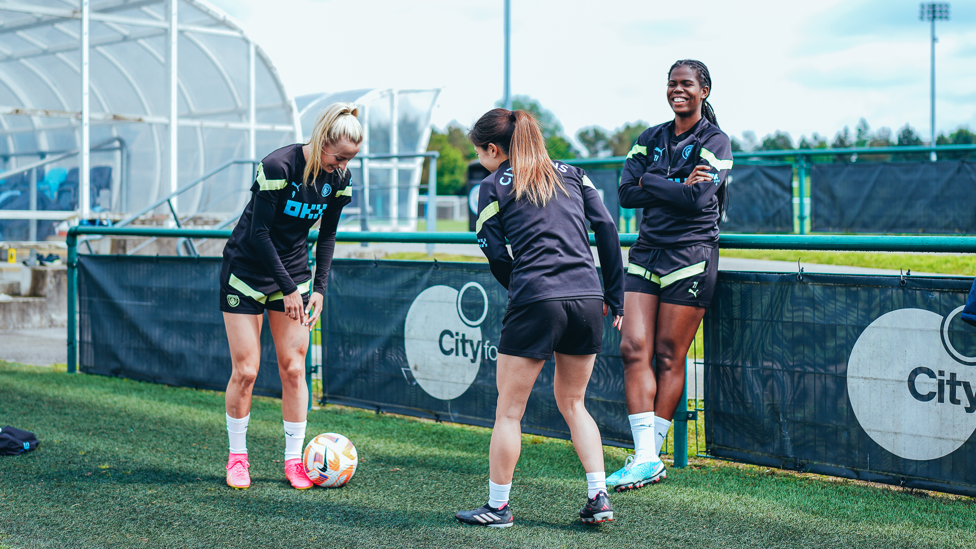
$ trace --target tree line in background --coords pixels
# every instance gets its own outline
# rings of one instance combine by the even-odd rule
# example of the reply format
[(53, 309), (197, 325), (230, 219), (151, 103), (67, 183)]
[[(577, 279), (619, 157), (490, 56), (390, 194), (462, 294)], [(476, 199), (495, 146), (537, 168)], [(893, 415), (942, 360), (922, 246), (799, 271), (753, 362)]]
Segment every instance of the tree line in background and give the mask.
[[(561, 124), (552, 112), (542, 107), (538, 101), (527, 96), (514, 96), (512, 109), (529, 111), (540, 122), (550, 156), (555, 159), (614, 157), (626, 156), (641, 133), (651, 125), (638, 119), (612, 131), (596, 126), (583, 127), (576, 134), (576, 140), (585, 150), (580, 152), (565, 135)], [(777, 131), (759, 140), (753, 131), (744, 131), (741, 138), (731, 137), (733, 151), (740, 153), (805, 149), (881, 148), (885, 147), (920, 146), (924, 144), (913, 128), (907, 124), (894, 135), (889, 128), (881, 127), (873, 132), (865, 119), (861, 118), (852, 133), (846, 125), (831, 141), (815, 132), (808, 138), (802, 135), (795, 148), (792, 138), (787, 132)], [(437, 170), (437, 193), (443, 195), (463, 195), (465, 191), (468, 164), (478, 158), (467, 136), (467, 130), (454, 120), (442, 131), (432, 130), (427, 151), (439, 151)], [(808, 159), (813, 162), (852, 162), (924, 161), (929, 159), (929, 153), (839, 155), (813, 155)], [(937, 136), (936, 145), (976, 145), (976, 134), (964, 127), (950, 133)], [(940, 160), (976, 159), (976, 151), (941, 152)], [(783, 157), (783, 162), (794, 162), (796, 157)], [(422, 181), (427, 181), (427, 169), (425, 165)]]

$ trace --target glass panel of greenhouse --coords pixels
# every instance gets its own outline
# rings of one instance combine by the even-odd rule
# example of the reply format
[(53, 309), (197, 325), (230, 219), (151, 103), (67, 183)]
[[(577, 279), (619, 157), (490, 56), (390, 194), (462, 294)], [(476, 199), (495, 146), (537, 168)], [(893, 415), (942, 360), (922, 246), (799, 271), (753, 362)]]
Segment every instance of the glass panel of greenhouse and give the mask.
[[(302, 137), (297, 112), (269, 58), (228, 15), (200, 0), (25, 0), (0, 3), (0, 240), (45, 240), (63, 220), (98, 219), (126, 222), (135, 213), (145, 213), (139, 222), (169, 222), (174, 210), (185, 223), (211, 224), (237, 217), (245, 204), (254, 168), (252, 160)], [(180, 189), (188, 189), (168, 203), (153, 206)]]
[(350, 102), (359, 106), (359, 116), (365, 135), (360, 155), (349, 164), (353, 177), (353, 201), (344, 211), (340, 230), (378, 230), (409, 231), (416, 230), (418, 217), (423, 217), (417, 196), (422, 192), (426, 193), (426, 181), (420, 181), (424, 158), (420, 155), (426, 151), (430, 133), (430, 120), (440, 89), (410, 90), (384, 89), (362, 89), (332, 93), (313, 94), (296, 98), (304, 140), (309, 139), (319, 113), (330, 104), (337, 102)]

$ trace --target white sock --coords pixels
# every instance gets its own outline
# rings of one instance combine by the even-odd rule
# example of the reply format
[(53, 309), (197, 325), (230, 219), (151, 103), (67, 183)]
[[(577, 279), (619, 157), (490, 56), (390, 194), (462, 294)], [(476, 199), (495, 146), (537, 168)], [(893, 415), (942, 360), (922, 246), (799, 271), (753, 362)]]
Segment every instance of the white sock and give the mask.
[(237, 419), (232, 417), (226, 413), (226, 423), (229, 440), (229, 452), (236, 454), (247, 454), (246, 439), (246, 435), (249, 418), (249, 414), (243, 418)]
[(494, 483), (489, 479), (489, 498), (488, 505), (494, 509), (498, 509), (505, 505), (509, 501), (509, 497), (512, 483), (505, 484), (503, 485)]
[(658, 455), (654, 452), (655, 440), (654, 432), (655, 418), (654, 412), (643, 412), (645, 413), (632, 414), (628, 416), (631, 426), (635, 448), (635, 454), (634, 463), (640, 463), (652, 461)]
[(286, 445), (285, 450), (285, 460), (296, 459), (301, 458), (307, 422), (293, 422), (283, 421), (284, 427)]
[(655, 455), (659, 456), (671, 425), (671, 421), (666, 420), (660, 417), (655, 417), (654, 423), (655, 433)]
[(587, 496), (589, 500), (593, 498), (601, 491), (606, 491), (606, 478), (605, 471), (599, 471), (601, 472), (587, 473), (586, 477), (588, 488)]

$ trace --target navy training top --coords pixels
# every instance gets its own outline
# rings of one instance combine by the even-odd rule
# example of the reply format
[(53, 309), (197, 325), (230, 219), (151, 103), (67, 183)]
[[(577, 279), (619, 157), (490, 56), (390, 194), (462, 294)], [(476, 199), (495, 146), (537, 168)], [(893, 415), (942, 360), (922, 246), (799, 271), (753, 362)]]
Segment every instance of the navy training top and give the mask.
[[(623, 315), (623, 265), (617, 229), (598, 192), (583, 170), (554, 160), (553, 165), (563, 182), (567, 194), (557, 188), (553, 198), (542, 208), (526, 200), (516, 200), (512, 185), (514, 175), (509, 161), (505, 161), (481, 183), (479, 202), (479, 217), (476, 228), (480, 247), (488, 259), (492, 274), (509, 292), (509, 306), (513, 307), (544, 300), (583, 297), (598, 297), (605, 301), (614, 315)], [(589, 243), (587, 220), (595, 234), (603, 275), (604, 289), (598, 277)], [(514, 259), (507, 250), (506, 238), (510, 241)]]
[[(703, 118), (686, 133), (675, 136), (673, 132), (673, 121), (649, 128), (642, 133), (627, 157), (618, 191), (619, 205), (628, 208), (643, 208), (638, 240), (629, 252), (630, 262), (649, 268), (649, 249), (678, 248), (696, 244), (717, 242), (719, 231), (718, 199), (715, 195), (721, 185), (726, 184), (728, 174), (733, 164), (730, 139), (719, 128)], [(714, 179), (686, 186), (684, 182), (698, 164), (708, 165)]]
[(303, 184), (303, 173), (306, 165), (301, 144), (292, 144), (279, 149), (269, 154), (258, 167), (256, 178), (251, 188), (252, 195), (223, 251), (223, 262), (229, 262), (232, 271), (243, 270), (256, 275), (272, 278), (285, 296), (297, 290), (296, 278), (301, 282), (311, 278), (306, 245), (309, 231), (316, 221), (322, 219), (316, 253), (316, 272), (313, 290), (324, 295), (334, 249), (336, 231), (342, 208), (352, 201), (351, 176), (348, 171), (320, 172), (314, 182)]

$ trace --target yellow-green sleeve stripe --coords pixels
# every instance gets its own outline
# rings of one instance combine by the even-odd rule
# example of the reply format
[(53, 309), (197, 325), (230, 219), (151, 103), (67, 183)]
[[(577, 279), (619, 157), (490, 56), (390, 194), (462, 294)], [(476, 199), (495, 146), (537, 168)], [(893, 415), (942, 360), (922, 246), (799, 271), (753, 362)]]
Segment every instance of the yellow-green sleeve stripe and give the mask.
[(495, 215), (499, 212), (499, 206), (497, 201), (491, 203), (484, 208), (480, 214), (476, 224), (476, 234), (480, 232), (483, 225), (486, 221)]
[(584, 186), (588, 186), (595, 189), (595, 185), (592, 182), (588, 177), (589, 176), (584, 175), (583, 178), (583, 184)]
[(347, 185), (347, 187), (340, 191), (336, 193), (336, 196), (347, 196), (351, 197), (352, 195), (352, 189), (351, 185)]
[(266, 178), (263, 168), (263, 163), (259, 165), (256, 179), (259, 185), (259, 190), (264, 191), (268, 191), (279, 190), (287, 186), (287, 180), (271, 180)]
[(733, 166), (733, 160), (720, 160), (710, 151), (703, 147), (700, 152), (700, 157), (707, 161), (708, 161), (711, 166), (719, 170), (730, 170)]
[(628, 154), (626, 158), (627, 160), (636, 154), (642, 154), (646, 156), (647, 152), (646, 146), (642, 146), (636, 143)]

